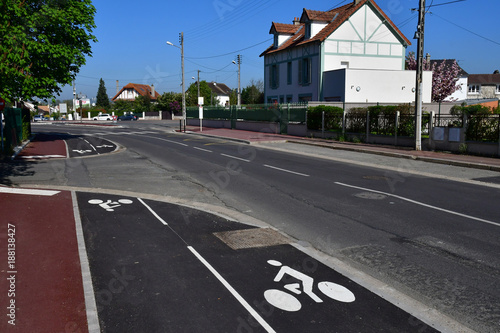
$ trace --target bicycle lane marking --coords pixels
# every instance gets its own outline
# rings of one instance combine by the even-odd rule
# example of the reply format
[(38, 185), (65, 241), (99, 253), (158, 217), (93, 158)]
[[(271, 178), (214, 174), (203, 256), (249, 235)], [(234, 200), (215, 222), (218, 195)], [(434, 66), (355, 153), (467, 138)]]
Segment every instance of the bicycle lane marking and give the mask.
[[(201, 326), (208, 332), (220, 332), (237, 323), (237, 318), (246, 316), (248, 312), (191, 252), (181, 238), (152, 215), (150, 210), (140, 203), (139, 198), (78, 192), (77, 194), (86, 244), (100, 324), (103, 331), (112, 327), (115, 331), (198, 331)], [(162, 203), (166, 213), (160, 216), (164, 221), (183, 220), (177, 205)], [(220, 218), (219, 222), (224, 230), (228, 230), (227, 222)], [(203, 219), (212, 219), (212, 215), (203, 212)], [(253, 332), (266, 332), (261, 327)]]
[[(182, 219), (169, 221), (169, 227), (207, 261), (212, 269), (218, 273), (276, 332), (329, 332), (333, 330), (347, 332), (371, 331), (374, 327), (378, 330), (389, 331), (420, 332), (423, 328), (429, 332), (437, 332), (433, 328), (396, 306), (289, 244), (278, 241), (271, 244), (265, 240), (260, 246), (250, 244), (260, 242), (258, 234), (267, 232), (276, 238), (275, 232), (233, 222), (233, 228), (222, 232), (216, 223), (199, 220), (199, 214), (184, 208), (179, 208)], [(252, 315), (238, 317), (234, 330), (251, 332), (261, 326)], [(164, 219), (166, 212), (161, 203), (153, 201), (146, 201), (151, 209)], [(227, 240), (234, 234), (238, 234), (239, 239), (236, 245)], [(229, 235), (225, 242), (222, 234)]]
[(187, 247), (193, 254), (223, 285), (257, 321), (267, 332), (271, 333), (275, 333), (274, 329), (264, 320), (232, 286), (211, 266), (209, 262), (208, 262), (174, 230), (148, 205), (141, 199), (137, 199), (152, 213), (155, 218), (159, 220), (162, 224), (168, 226), (187, 246)]

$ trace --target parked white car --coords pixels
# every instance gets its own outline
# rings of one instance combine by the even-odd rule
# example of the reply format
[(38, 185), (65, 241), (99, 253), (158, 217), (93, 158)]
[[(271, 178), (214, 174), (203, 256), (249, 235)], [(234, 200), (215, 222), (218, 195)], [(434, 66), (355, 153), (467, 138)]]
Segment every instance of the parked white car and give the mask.
[(112, 116), (108, 114), (101, 114), (95, 117), (93, 117), (93, 120), (106, 120), (108, 121), (113, 120), (113, 116)]

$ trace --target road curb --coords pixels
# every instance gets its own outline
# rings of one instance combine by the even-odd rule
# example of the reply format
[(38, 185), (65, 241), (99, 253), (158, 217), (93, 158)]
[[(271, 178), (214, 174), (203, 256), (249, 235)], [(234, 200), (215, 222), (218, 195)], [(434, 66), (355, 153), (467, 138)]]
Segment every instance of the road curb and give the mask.
[(383, 151), (378, 151), (354, 147), (349, 147), (333, 146), (304, 141), (294, 140), (287, 140), (287, 142), (291, 143), (314, 146), (319, 147), (337, 150), (342, 150), (376, 155), (390, 157), (409, 159), (438, 164), (455, 166), (460, 167), (472, 168), (491, 171), (500, 172), (500, 166), (496, 166), (484, 164), (468, 162), (457, 161), (428, 157), (420, 156), (416, 156), (408, 154), (400, 153), (395, 153)]

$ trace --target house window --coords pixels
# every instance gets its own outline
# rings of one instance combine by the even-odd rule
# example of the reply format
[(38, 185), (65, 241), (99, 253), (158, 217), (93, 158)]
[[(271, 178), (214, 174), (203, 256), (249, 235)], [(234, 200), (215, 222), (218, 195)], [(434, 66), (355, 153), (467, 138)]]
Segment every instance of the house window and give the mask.
[(275, 64), (270, 67), (270, 85), (272, 89), (277, 89), (279, 86), (279, 68), (277, 64)]
[(480, 88), (481, 86), (476, 84), (472, 84), (470, 85), (469, 86), (469, 93), (472, 94), (479, 94), (480, 92)]
[(496, 94), (500, 94), (500, 84), (497, 84), (496, 87)]
[(305, 34), (304, 39), (308, 40), (311, 36), (311, 25), (310, 23), (306, 23), (305, 26)]
[(312, 75), (312, 62), (311, 58), (304, 58), (300, 60), (299, 61), (299, 84), (304, 85), (308, 85), (311, 83)]
[(288, 62), (287, 65), (287, 83), (288, 85), (292, 84), (292, 62)]
[(276, 49), (279, 45), (279, 36), (280, 35), (276, 34), (274, 36), (274, 46)]

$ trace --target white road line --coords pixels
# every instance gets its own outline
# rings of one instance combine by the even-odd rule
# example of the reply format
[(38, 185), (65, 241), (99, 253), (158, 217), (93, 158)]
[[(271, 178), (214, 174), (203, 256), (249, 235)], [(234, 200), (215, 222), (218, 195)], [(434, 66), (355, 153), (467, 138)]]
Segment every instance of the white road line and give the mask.
[(31, 156), (18, 156), (18, 158), (23, 159), (41, 159), (58, 158), (66, 158), (66, 156), (62, 155), (33, 155)]
[(146, 136), (146, 137), (155, 139), (168, 142), (176, 144), (183, 146), (187, 146), (185, 147), (189, 146), (186, 144), (171, 140), (155, 137), (150, 136)]
[(82, 275), (82, 279), (84, 292), (85, 306), (87, 318), (88, 330), (89, 333), (96, 333), (101, 332), (100, 327), (97, 308), (91, 275), (85, 243), (83, 231), (76, 193), (74, 190), (71, 193), (75, 221), (75, 225), (78, 247)]
[(27, 195), (48, 196), (53, 196), (59, 193), (61, 192), (59, 191), (42, 190), (30, 189), (24, 189), (5, 187), (1, 187), (0, 185), (0, 193), (15, 194)]
[(212, 153), (212, 151), (210, 150), (205, 149), (198, 147), (192, 147), (195, 149), (200, 150), (206, 152)]
[(236, 157), (234, 156), (221, 153), (222, 156), (228, 157), (234, 159), (240, 160), (246, 162), (252, 162), (249, 160), (238, 157)]
[(88, 140), (84, 139), (83, 139), (86, 143), (90, 145), (93, 150), (98, 154), (100, 154), (97, 150)]
[(474, 220), (485, 223), (491, 224), (496, 226), (500, 226), (500, 223), (495, 222), (460, 213), (445, 209), (427, 204), (410, 199), (400, 196), (380, 191), (365, 188), (346, 184), (338, 182), (335, 182), (335, 184), (346, 187), (353, 188), (365, 191), (382, 194), (388, 196), (419, 205), (447, 213)]
[(141, 198), (137, 198), (155, 217), (163, 224), (167, 226), (168, 226), (168, 223), (164, 221), (161, 217), (148, 206)]
[(276, 167), (268, 165), (263, 165), (266, 167), (274, 169), (285, 172), (302, 176), (307, 177), (311, 176), (310, 175), (297, 172), (289, 170)]
[(193, 247), (189, 246), (187, 247), (211, 272), (245, 308), (259, 323), (267, 332), (275, 332), (275, 330), (257, 313), (239, 293), (219, 274)]

